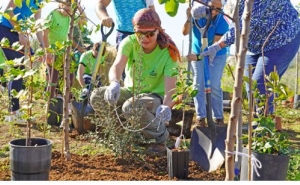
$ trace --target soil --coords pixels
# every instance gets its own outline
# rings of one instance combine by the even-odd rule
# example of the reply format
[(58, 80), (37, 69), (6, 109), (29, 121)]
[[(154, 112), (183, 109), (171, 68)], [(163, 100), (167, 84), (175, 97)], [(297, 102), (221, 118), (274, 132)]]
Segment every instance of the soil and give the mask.
[[(143, 160), (137, 159), (128, 161), (120, 158), (116, 158), (110, 154), (93, 155), (85, 154), (80, 155), (73, 151), (82, 146), (92, 144), (85, 140), (83, 135), (79, 135), (77, 131), (73, 130), (70, 134), (71, 161), (66, 161), (62, 154), (61, 146), (57, 147), (61, 141), (62, 136), (61, 131), (57, 132), (53, 131), (49, 133), (47, 139), (54, 141), (54, 146), (52, 150), (52, 156), (50, 174), (49, 180), (54, 181), (82, 181), (80, 180), (89, 181), (97, 180), (112, 181), (110, 180), (117, 181), (121, 180), (130, 181), (136, 181), (140, 180), (147, 181), (158, 181), (197, 180), (224, 180), (225, 176), (225, 171), (224, 167), (212, 173), (205, 172), (196, 162), (189, 161), (188, 175), (188, 179), (179, 179), (175, 177), (171, 180), (169, 177), (167, 165), (167, 155), (153, 156), (144, 156)], [(16, 136), (25, 138), (26, 130), (25, 125), (10, 125), (6, 123), (1, 125), (0, 132), (2, 136), (0, 140), (0, 146), (8, 146), (9, 141), (16, 138)], [(8, 152), (3, 154), (0, 151), (0, 180), (10, 180), (9, 157)], [(171, 138), (175, 140), (178, 133), (178, 124), (177, 126), (173, 120), (169, 125)], [(43, 133), (35, 129), (32, 129), (32, 137), (43, 137)], [(173, 116), (178, 118), (181, 111), (177, 111)], [(188, 129), (192, 125), (193, 119), (189, 119)], [(185, 132), (189, 133), (186, 129)]]
[[(116, 159), (112, 156), (106, 155), (97, 155), (93, 156), (87, 155), (80, 155), (72, 154), (70, 161), (66, 161), (57, 150), (52, 152), (52, 157), (50, 173), (50, 181), (91, 181), (95, 180), (114, 181), (124, 180), (127, 181), (163, 181), (170, 180), (167, 171), (167, 160), (166, 156), (160, 157), (147, 157), (144, 162), (132, 161), (127, 161), (120, 159)], [(187, 180), (223, 180), (225, 176), (224, 170), (217, 170), (214, 174), (203, 171), (196, 163), (191, 161), (189, 164), (189, 174)], [(10, 180), (10, 173), (9, 169), (4, 171), (0, 171), (0, 180)], [(9, 165), (9, 160), (4, 160), (1, 165)], [(180, 180), (175, 177), (171, 180)]]
[[(98, 180), (109, 181), (179, 181), (183, 180), (188, 181), (223, 181), (225, 178), (225, 169), (224, 165), (217, 171), (209, 173), (205, 171), (195, 162), (190, 160), (189, 162), (188, 175), (187, 179), (169, 178), (167, 163), (167, 155), (155, 156), (145, 156), (141, 159), (128, 160), (124, 160), (120, 158), (116, 158), (111, 154), (98, 154), (95, 152), (92, 154), (87, 152), (89, 147), (93, 145), (86, 135), (79, 135), (76, 130), (71, 131), (69, 137), (71, 160), (67, 162), (62, 155), (62, 149), (61, 145), (62, 141), (62, 134), (61, 130), (57, 131), (53, 130), (47, 134), (46, 138), (53, 141), (52, 157), (49, 181), (94, 181)], [(9, 167), (9, 147), (8, 143), (13, 139), (26, 137), (26, 125), (11, 125), (7, 123), (0, 123), (0, 150), (0, 180), (7, 181), (11, 179), (11, 173)], [(175, 140), (178, 135), (178, 125), (176, 125), (176, 121), (180, 120), (180, 111), (173, 114), (172, 121), (168, 127), (171, 139)], [(32, 137), (44, 138), (43, 132), (37, 129), (32, 129)], [(193, 112), (189, 112), (194, 119), (189, 119), (189, 121), (184, 132), (189, 133), (191, 126), (195, 121), (195, 116), (192, 116)], [(299, 133), (295, 132), (289, 133), (295, 138), (297, 138)], [(294, 143), (298, 146), (300, 145), (299, 138)], [(86, 152), (79, 152), (80, 149)]]

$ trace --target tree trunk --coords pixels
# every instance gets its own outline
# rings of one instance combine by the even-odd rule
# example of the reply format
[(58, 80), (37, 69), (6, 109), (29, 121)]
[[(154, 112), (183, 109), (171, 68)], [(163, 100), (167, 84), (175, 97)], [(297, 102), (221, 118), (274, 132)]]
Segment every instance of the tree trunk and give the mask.
[[(64, 57), (64, 82), (63, 105), (63, 121), (62, 119), (63, 127), (63, 141), (64, 151), (64, 155), (67, 161), (71, 160), (71, 157), (69, 149), (69, 115), (68, 104), (70, 101), (70, 58), (71, 60), (70, 54), (71, 52), (72, 44), (71, 44), (67, 47), (66, 54)], [(75, 7), (71, 12), (71, 19), (69, 31), (68, 36), (68, 40), (73, 42), (73, 30), (75, 17), (76, 11), (78, 7), (76, 5)], [(74, 4), (77, 4), (77, 0), (75, 0)]]
[(248, 41), (250, 26), (250, 22), (252, 7), (254, 0), (246, 0), (245, 5), (242, 22), (242, 26), (241, 39), (240, 43), (241, 49), (239, 47), (237, 58), (237, 66), (235, 70), (235, 79), (233, 95), (231, 107), (231, 111), (227, 133), (227, 137), (225, 143), (226, 147), (226, 151), (225, 157), (225, 161), (226, 175), (225, 180), (234, 180), (234, 155), (231, 153), (234, 153), (234, 148), (236, 137), (236, 129), (237, 121), (240, 115), (240, 111), (242, 106), (242, 91), (243, 77), (245, 62), (245, 58), (247, 50)]

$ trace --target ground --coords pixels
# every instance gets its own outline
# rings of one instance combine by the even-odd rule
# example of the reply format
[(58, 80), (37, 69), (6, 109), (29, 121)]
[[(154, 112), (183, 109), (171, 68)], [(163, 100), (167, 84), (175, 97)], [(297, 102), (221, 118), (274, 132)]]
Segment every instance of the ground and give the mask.
[[(143, 160), (139, 159), (129, 161), (118, 158), (117, 159), (111, 155), (98, 155), (89, 153), (87, 146), (92, 145), (91, 142), (87, 141), (83, 135), (78, 135), (78, 131), (74, 130), (70, 132), (70, 141), (71, 161), (65, 161), (65, 159), (62, 155), (61, 141), (62, 135), (61, 131), (56, 132), (52, 131), (47, 134), (47, 138), (53, 141), (52, 157), (50, 173), (50, 180), (56, 181), (60, 180), (109, 180), (143, 180), (147, 181), (152, 180), (158, 181), (175, 180), (181, 180), (176, 178), (170, 179), (168, 174), (167, 165), (167, 155), (157, 156), (146, 156)], [(189, 169), (188, 178), (184, 180), (224, 180), (225, 176), (225, 171), (224, 167), (212, 173), (204, 172), (197, 163), (190, 161), (188, 171)], [(1, 135), (0, 146), (6, 146), (6, 149), (2, 148), (2, 150), (8, 150), (8, 142), (15, 137), (25, 137), (26, 131), (25, 125), (11, 125), (6, 123), (1, 125), (0, 130)], [(0, 180), (10, 180), (10, 173), (8, 152), (0, 152)], [(43, 137), (43, 132), (36, 129), (32, 129), (32, 137)], [(170, 123), (171, 134), (177, 134), (178, 132), (175, 121)], [(177, 112), (179, 115), (175, 114), (172, 117), (179, 117), (180, 113), (181, 112)], [(175, 136), (171, 136), (171, 138), (176, 138)], [(86, 152), (77, 152), (81, 150)], [(194, 121), (191, 118), (190, 121)]]
[[(48, 139), (50, 139), (54, 142), (52, 152), (52, 157), (50, 173), (50, 181), (60, 181), (69, 180), (73, 181), (86, 180), (103, 180), (107, 181), (116, 180), (120, 180), (133, 181), (137, 180), (150, 181), (167, 181), (171, 180), (173, 181), (182, 180), (177, 178), (171, 179), (169, 177), (167, 167), (167, 159), (166, 155), (158, 157), (147, 157), (130, 161), (119, 159), (121, 158), (116, 158), (110, 154), (104, 155), (105, 154), (98, 155), (96, 150), (90, 148), (93, 144), (84, 135), (80, 135), (74, 130), (70, 132), (70, 143), (71, 161), (65, 161), (65, 159), (62, 155), (62, 149), (61, 145), (62, 131), (53, 131), (46, 133)], [(26, 136), (26, 127), (21, 125), (11, 125), (7, 123), (2, 123), (0, 129), (0, 136), (1, 134), (0, 145), (2, 147), (0, 151), (0, 180), (10, 180), (9, 158), (8, 153), (8, 145), (9, 141), (15, 138), (21, 138)], [(224, 165), (218, 170), (212, 173), (205, 172), (197, 163), (190, 161), (188, 171), (189, 169), (188, 178), (184, 180), (193, 181), (197, 180), (206, 181), (212, 181), (216, 180), (221, 181), (225, 179), (225, 170)], [(32, 129), (32, 137), (44, 137), (42, 132), (36, 129)], [(295, 143), (299, 146), (299, 132), (294, 131), (290, 133), (296, 138)], [(169, 127), (175, 135), (177, 131), (174, 125), (175, 121), (173, 121)], [(178, 117), (181, 113), (177, 113), (172, 117)], [(194, 116), (190, 123), (196, 122)], [(174, 140), (177, 136), (171, 136)], [(228, 118), (229, 113), (225, 113)], [(290, 127), (283, 127), (288, 129)]]

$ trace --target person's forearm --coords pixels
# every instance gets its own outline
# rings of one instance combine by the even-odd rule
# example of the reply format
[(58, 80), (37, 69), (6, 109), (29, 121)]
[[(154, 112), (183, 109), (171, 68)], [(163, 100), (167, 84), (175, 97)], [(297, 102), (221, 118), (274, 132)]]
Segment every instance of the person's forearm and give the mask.
[(82, 88), (84, 88), (86, 85), (82, 76), (77, 76), (77, 79)]
[(165, 77), (165, 96), (163, 102), (163, 104), (169, 106), (171, 109), (174, 106), (175, 102), (173, 102), (172, 97), (173, 93), (174, 94), (176, 90), (176, 84), (175, 86), (177, 78), (175, 77)]
[(116, 82), (120, 82), (122, 73), (123, 71), (120, 70), (120, 68), (118, 68), (114, 65), (113, 64), (109, 71), (109, 82), (115, 81)]
[(174, 92), (174, 91), (171, 92), (166, 94), (163, 101), (163, 105), (165, 105), (171, 108), (174, 106), (175, 102), (172, 101), (172, 96)]
[(218, 41), (219, 46), (222, 48), (226, 47), (226, 46), (225, 42), (220, 40), (221, 41)]
[(101, 20), (105, 17), (109, 17), (108, 12), (107, 14), (106, 6), (109, 4), (105, 5), (105, 4), (100, 2), (99, 0), (96, 5), (96, 13), (97, 17)]
[(85, 83), (83, 77), (85, 68), (83, 64), (79, 64), (79, 66), (77, 72), (77, 79), (82, 88), (84, 88), (86, 84)]
[(191, 25), (191, 23), (190, 19), (187, 19), (184, 24), (183, 28), (182, 33), (184, 36), (189, 34)]

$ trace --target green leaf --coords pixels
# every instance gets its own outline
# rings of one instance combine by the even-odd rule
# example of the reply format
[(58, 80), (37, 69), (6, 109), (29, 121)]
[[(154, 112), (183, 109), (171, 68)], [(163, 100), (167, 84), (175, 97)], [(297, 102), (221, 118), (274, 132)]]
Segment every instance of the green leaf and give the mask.
[(173, 77), (178, 76), (178, 72), (176, 71), (177, 72), (173, 72), (171, 75), (171, 77)]
[(165, 4), (165, 10), (169, 16), (174, 17), (177, 13), (179, 5), (178, 1), (174, 0), (168, 0)]
[(182, 120), (176, 123), (176, 125), (178, 125), (182, 127), (183, 125), (183, 121)]
[[(22, 8), (22, 0), (13, 0), (14, 4), (19, 8)], [(30, 1), (28, 0), (26, 0), (26, 3), (27, 5), (27, 1)], [(29, 7), (29, 2), (27, 6)]]
[(17, 13), (19, 14), (15, 14), (11, 19), (12, 20), (16, 22), (17, 22), (18, 15), (21, 13)]
[(28, 70), (30, 71), (26, 71), (24, 76), (22, 77), (25, 78), (29, 76), (32, 76), (38, 71), (36, 70)]
[(179, 3), (185, 3), (189, 1), (183, 0), (178, 0)]
[(23, 49), (23, 48), (22, 44), (21, 46), (19, 42), (16, 42), (12, 44), (11, 48), (14, 50), (19, 51)]
[(196, 97), (197, 93), (198, 95), (198, 90), (192, 90), (192, 92), (190, 94), (191, 97)]
[(1, 43), (1, 47), (5, 48), (9, 48), (10, 46), (10, 42), (8, 38), (4, 37), (3, 39), (2, 37)]
[(167, 1), (165, 0), (158, 0), (159, 5), (160, 4), (163, 4)]

